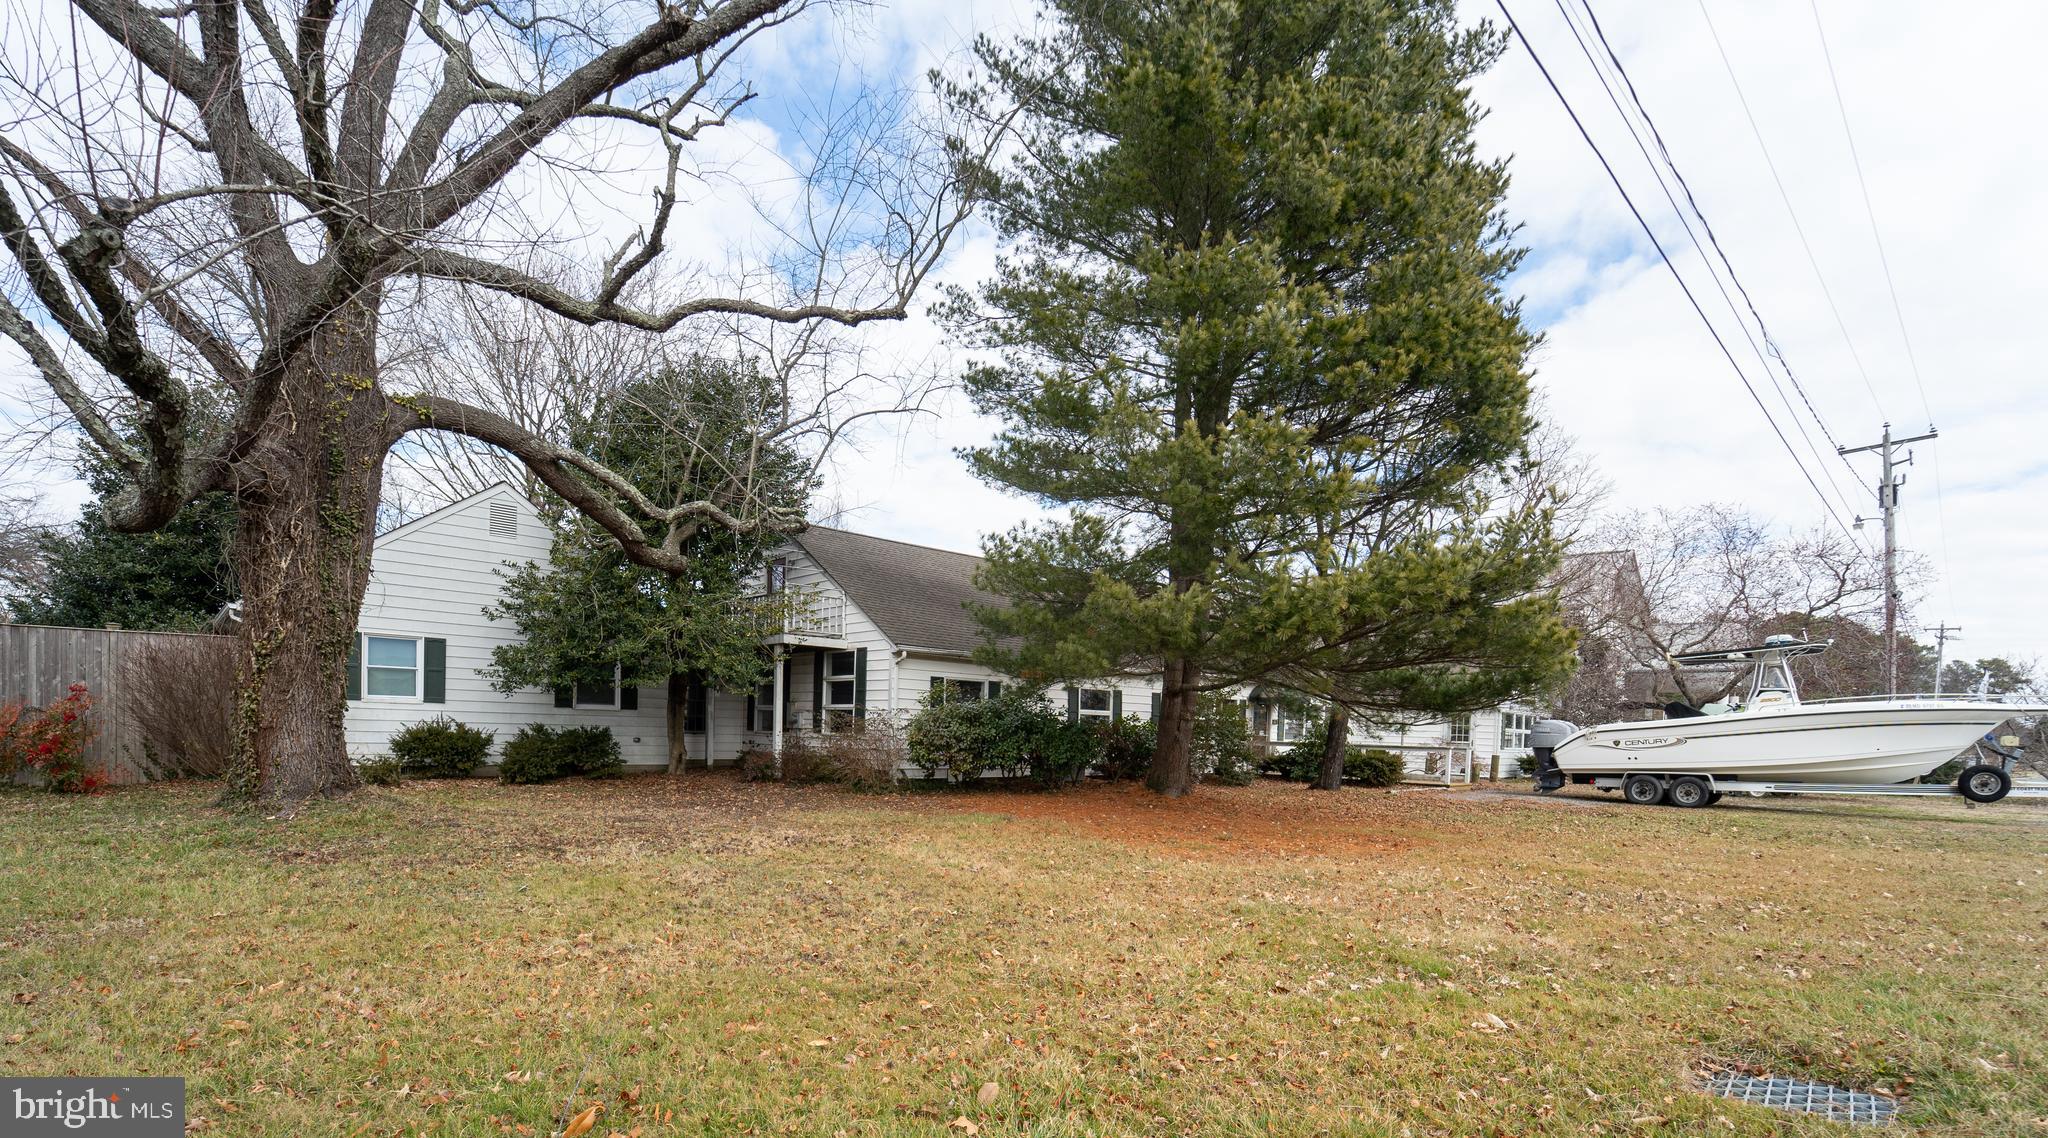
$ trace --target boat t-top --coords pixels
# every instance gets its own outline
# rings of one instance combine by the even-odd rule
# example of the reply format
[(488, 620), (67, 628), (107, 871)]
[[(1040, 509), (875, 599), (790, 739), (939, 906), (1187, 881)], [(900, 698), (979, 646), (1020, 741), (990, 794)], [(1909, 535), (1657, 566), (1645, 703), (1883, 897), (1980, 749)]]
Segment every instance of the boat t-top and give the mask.
[[(2013, 717), (2048, 713), (2048, 706), (2013, 704), (1981, 695), (1899, 695), (1801, 701), (1790, 661), (1826, 651), (1832, 644), (1777, 634), (1760, 645), (1672, 656), (1679, 665), (1748, 664), (1752, 668), (1746, 698), (1736, 703), (1700, 706), (1665, 704), (1665, 719), (1608, 723), (1584, 728), (1559, 720), (1541, 720), (1530, 735), (1537, 765), (1537, 791), (1547, 794), (1571, 783), (1621, 791), (1630, 802), (1704, 807), (1726, 792), (1951, 793), (1947, 788), (1906, 787), (1977, 744), (1980, 752), (1960, 775), (1952, 791), (1977, 802), (1994, 802), (2011, 792), (2014, 752), (1989, 740), (1991, 732)], [(1996, 758), (1982, 756), (1987, 745)]]

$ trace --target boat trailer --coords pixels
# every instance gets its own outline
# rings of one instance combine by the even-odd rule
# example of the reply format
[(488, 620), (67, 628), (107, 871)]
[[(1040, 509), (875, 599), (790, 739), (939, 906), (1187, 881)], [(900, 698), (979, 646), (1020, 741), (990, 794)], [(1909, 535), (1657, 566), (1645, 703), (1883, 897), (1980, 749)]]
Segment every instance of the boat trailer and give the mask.
[(1784, 794), (1810, 794), (1900, 797), (1962, 797), (1974, 804), (1989, 804), (2009, 797), (2048, 799), (2048, 784), (2026, 784), (2014, 782), (2014, 768), (2030, 766), (2016, 737), (2006, 735), (1997, 744), (1985, 739), (1974, 745), (1977, 761), (1965, 766), (1954, 783), (1840, 784), (1726, 778), (1704, 773), (1668, 772), (1634, 772), (1627, 774), (1569, 774), (1558, 767), (1548, 747), (1535, 747), (1537, 764), (1536, 791), (1545, 795), (1570, 784), (1589, 785), (1603, 792), (1621, 791), (1625, 800), (1638, 805), (1667, 804), (1691, 809), (1713, 805), (1729, 794), (1745, 794), (1755, 797)]

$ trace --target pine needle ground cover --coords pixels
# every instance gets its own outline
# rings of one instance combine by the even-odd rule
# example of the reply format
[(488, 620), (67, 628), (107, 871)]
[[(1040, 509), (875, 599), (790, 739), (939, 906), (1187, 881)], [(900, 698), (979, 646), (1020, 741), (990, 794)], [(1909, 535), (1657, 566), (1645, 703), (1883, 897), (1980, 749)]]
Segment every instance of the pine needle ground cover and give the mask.
[(184, 1075), (196, 1128), (208, 1134), (544, 1135), (589, 1124), (593, 1135), (1570, 1134), (1823, 1134), (1833, 1126), (1700, 1094), (1714, 1069), (1800, 1078), (1901, 1094), (1900, 1127), (1946, 1135), (2040, 1134), (2048, 1115), (2048, 809), (2017, 801), (1969, 811), (1956, 802), (1744, 801), (1698, 811), (1437, 792), (1319, 794), (1272, 782), (1171, 802), (1100, 784), (1057, 794), (945, 793), (868, 796), (699, 775), (518, 788), (470, 780), (374, 790), (283, 823), (211, 810), (212, 785), (144, 787), (85, 799), (0, 791), (0, 1074)]

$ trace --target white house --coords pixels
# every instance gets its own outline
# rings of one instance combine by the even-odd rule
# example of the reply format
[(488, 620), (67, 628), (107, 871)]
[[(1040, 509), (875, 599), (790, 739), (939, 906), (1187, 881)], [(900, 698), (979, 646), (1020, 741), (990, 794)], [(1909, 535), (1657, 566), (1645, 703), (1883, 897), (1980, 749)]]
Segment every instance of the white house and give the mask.
[[(606, 687), (500, 693), (483, 675), (495, 647), (516, 641), (518, 629), (483, 613), (498, 598), (508, 566), (547, 562), (552, 536), (530, 502), (503, 483), (391, 530), (377, 539), (349, 677), (345, 726), (350, 750), (361, 757), (383, 753), (397, 729), (441, 714), (494, 733), (500, 747), (526, 724), (609, 726), (630, 769), (667, 764), (665, 689)], [(974, 587), (977, 557), (815, 525), (777, 549), (763, 568), (762, 590), (801, 590), (805, 615), (762, 645), (776, 665), (755, 692), (690, 691), (684, 745), (692, 764), (733, 764), (748, 747), (773, 750), (790, 731), (828, 731), (875, 715), (903, 721), (934, 687), (946, 686), (968, 695), (990, 695), (1012, 680), (972, 659), (982, 636), (966, 605), (1001, 602)], [(1507, 768), (1526, 754), (1527, 709), (1481, 711), (1455, 724), (1421, 725), (1387, 736), (1354, 729), (1354, 742), (1402, 750), (1415, 770), (1448, 751), (1469, 754), (1482, 774), (1497, 753)], [(1155, 677), (1078, 684), (1064, 691), (1068, 715), (1078, 720), (1157, 716), (1160, 685)], [(1245, 700), (1255, 738), (1267, 746), (1286, 746), (1310, 726), (1300, 717), (1247, 692)]]
[[(442, 715), (495, 733), (498, 747), (528, 723), (610, 726), (629, 768), (667, 764), (665, 688), (496, 691), (484, 674), (494, 648), (517, 640), (517, 628), (483, 613), (499, 596), (507, 566), (548, 562), (551, 533), (528, 501), (509, 485), (498, 485), (393, 529), (377, 539), (350, 672), (345, 728), (352, 754), (383, 754), (393, 733), (410, 724)], [(784, 732), (823, 731), (876, 714), (905, 719), (934, 686), (988, 695), (1010, 680), (971, 659), (980, 636), (965, 602), (994, 600), (971, 584), (977, 557), (815, 526), (778, 549), (763, 570), (763, 591), (802, 590), (805, 616), (763, 644), (777, 664), (755, 692), (692, 691), (685, 719), (685, 747), (692, 763), (732, 764), (749, 747), (773, 749)], [(1066, 692), (1069, 714), (1079, 719), (1153, 715), (1157, 681), (1129, 680), (1079, 685)]]

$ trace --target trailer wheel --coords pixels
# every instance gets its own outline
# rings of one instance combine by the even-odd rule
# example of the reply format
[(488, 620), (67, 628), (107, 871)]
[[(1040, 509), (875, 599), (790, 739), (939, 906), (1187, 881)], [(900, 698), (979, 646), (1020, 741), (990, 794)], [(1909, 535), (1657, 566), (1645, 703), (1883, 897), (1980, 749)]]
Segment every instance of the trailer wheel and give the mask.
[(1971, 766), (1962, 771), (1957, 782), (1957, 790), (1966, 798), (1977, 803), (1993, 803), (2005, 797), (2011, 789), (2011, 777), (2006, 771), (1996, 766), (1980, 763)]
[(1639, 805), (1654, 805), (1663, 801), (1666, 793), (1665, 785), (1661, 779), (1647, 774), (1631, 774), (1625, 780), (1623, 786), (1624, 797), (1630, 802)]
[(1710, 805), (1712, 800), (1712, 792), (1708, 783), (1702, 779), (1690, 776), (1684, 776), (1674, 780), (1670, 785), (1668, 793), (1671, 804), (1683, 808), (1697, 808)]
[(1724, 798), (1724, 792), (1716, 790), (1711, 793), (1708, 800), (1709, 805), (1717, 804)]

